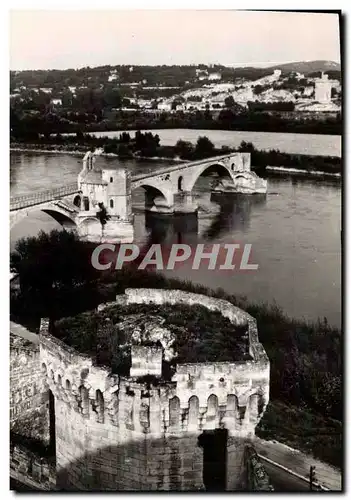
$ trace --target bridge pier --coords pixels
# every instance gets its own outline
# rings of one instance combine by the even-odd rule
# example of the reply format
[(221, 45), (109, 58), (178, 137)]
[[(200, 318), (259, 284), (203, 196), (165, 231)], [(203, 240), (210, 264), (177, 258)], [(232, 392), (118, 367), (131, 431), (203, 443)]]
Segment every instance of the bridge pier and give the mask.
[(172, 200), (167, 200), (161, 196), (154, 196), (153, 190), (145, 190), (145, 210), (149, 212), (155, 213), (168, 214), (172, 214), (174, 210), (173, 209), (173, 205)]
[(166, 200), (166, 197), (158, 196), (154, 197), (152, 192), (146, 191), (145, 196), (145, 210), (152, 213), (166, 214), (186, 214), (197, 213), (198, 206), (192, 193), (184, 191), (175, 193)]
[(174, 195), (174, 213), (181, 213), (185, 214), (189, 213), (197, 213), (198, 207), (196, 202), (195, 197), (192, 192), (182, 191)]
[(104, 226), (96, 217), (87, 217), (82, 213), (77, 215), (77, 233), (81, 240), (94, 243), (132, 243), (134, 239), (134, 229), (132, 220), (123, 220), (115, 216), (111, 216)]

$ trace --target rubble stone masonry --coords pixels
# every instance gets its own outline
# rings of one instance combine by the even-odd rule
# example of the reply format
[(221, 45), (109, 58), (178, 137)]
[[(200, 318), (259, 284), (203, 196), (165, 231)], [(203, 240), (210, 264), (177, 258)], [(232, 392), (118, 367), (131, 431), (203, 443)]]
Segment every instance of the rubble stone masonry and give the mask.
[(10, 429), (17, 434), (30, 438), (39, 440), (46, 444), (49, 442), (48, 398), (44, 390), (42, 374), (40, 368), (40, 355), (39, 346), (33, 343), (11, 333), (10, 336)]

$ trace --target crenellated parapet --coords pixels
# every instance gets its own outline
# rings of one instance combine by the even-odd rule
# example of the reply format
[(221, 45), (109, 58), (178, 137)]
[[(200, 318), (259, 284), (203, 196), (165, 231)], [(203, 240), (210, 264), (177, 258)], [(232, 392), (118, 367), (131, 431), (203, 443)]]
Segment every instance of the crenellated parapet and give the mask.
[(40, 330), (40, 355), (41, 367), (46, 386), (57, 399), (65, 403), (74, 411), (81, 414), (84, 418), (88, 419), (93, 415), (98, 421), (103, 422), (105, 417), (104, 413), (110, 414), (111, 421), (116, 420), (114, 411), (119, 385), (119, 376), (111, 373), (108, 368), (94, 365), (91, 357), (77, 351), (49, 334), (48, 323), (47, 319), (42, 319)]
[[(225, 301), (177, 290), (127, 289), (124, 295), (117, 297), (117, 303), (155, 303), (159, 304), (172, 303), (200, 304), (212, 310), (219, 311), (235, 325), (248, 323), (249, 347), (252, 359), (248, 361), (178, 364), (171, 382), (162, 379), (162, 348), (153, 346), (131, 345), (132, 361), (129, 378), (112, 374), (108, 367), (95, 366), (91, 357), (80, 353), (49, 334), (47, 320), (42, 320), (40, 335), (40, 357), (47, 386), (57, 398), (86, 419), (93, 419), (134, 433), (153, 434), (173, 434), (200, 431), (226, 427), (231, 434), (241, 436), (254, 434), (254, 429), (264, 412), (269, 400), (269, 362), (262, 346), (258, 341), (256, 320), (240, 309)], [(142, 378), (152, 376), (151, 382)]]
[[(263, 414), (269, 399), (269, 361), (258, 337), (256, 320), (245, 312), (226, 301), (178, 290), (126, 289), (125, 294), (116, 296), (116, 302), (98, 306), (100, 311), (107, 307), (136, 303), (173, 304), (199, 304), (228, 318), (233, 325), (247, 325), (250, 359), (233, 362), (217, 362), (177, 364), (171, 378), (163, 376), (164, 349), (162, 342), (144, 341), (139, 337), (131, 341), (131, 365), (129, 375), (113, 374), (109, 366), (96, 366), (93, 357), (81, 353), (50, 334), (48, 320), (42, 319), (39, 338), (41, 369), (45, 388), (54, 395), (55, 405), (56, 447), (58, 486), (82, 489), (88, 484), (96, 485), (101, 489), (128, 489), (132, 483), (136, 489), (199, 489), (203, 487), (203, 451), (197, 440), (203, 433), (224, 429), (228, 431), (227, 450), (227, 489), (235, 489), (239, 487), (244, 444), (254, 436), (256, 426)], [(89, 467), (82, 469), (81, 462), (88, 452)], [(71, 463), (79, 464), (71, 471)]]

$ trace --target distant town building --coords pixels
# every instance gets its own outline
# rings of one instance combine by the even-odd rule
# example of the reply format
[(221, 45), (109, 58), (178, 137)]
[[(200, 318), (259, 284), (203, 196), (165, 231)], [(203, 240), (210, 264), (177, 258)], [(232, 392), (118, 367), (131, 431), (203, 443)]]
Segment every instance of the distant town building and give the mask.
[(313, 96), (315, 90), (313, 86), (306, 86), (308, 87), (304, 87), (303, 96), (305, 96), (309, 97)]
[(327, 103), (331, 102), (331, 91), (332, 85), (328, 78), (328, 74), (321, 73), (321, 78), (315, 81), (315, 96), (314, 100), (320, 103)]
[(206, 70), (200, 69), (198, 68), (194, 71), (196, 71), (196, 75), (197, 77), (201, 76), (205, 76), (203, 75), (207, 76), (208, 75), (208, 71)]
[[(153, 101), (148, 99), (137, 99), (135, 103), (136, 104), (141, 108), (145, 109), (150, 108), (152, 107), (153, 103)], [(132, 100), (129, 101), (132, 103)]]
[(118, 79), (118, 75), (116, 74), (111, 74), (110, 76), (109, 74), (108, 81), (109, 82), (110, 82), (114, 81)]
[(172, 105), (173, 104), (165, 102), (161, 102), (157, 104), (157, 109), (163, 111), (171, 111)]
[(217, 81), (221, 80), (222, 77), (220, 73), (218, 72), (214, 72), (216, 73), (210, 73), (208, 76), (208, 80), (213, 81)]
[(40, 88), (40, 91), (46, 93), (50, 93), (52, 92), (52, 88)]
[(276, 69), (275, 71), (274, 69), (274, 77), (276, 77), (278, 79), (281, 75), (282, 71), (280, 69)]
[(120, 78), (119, 77), (117, 70), (112, 70), (111, 69), (110, 74), (108, 78), (108, 82), (111, 82), (116, 80)]
[(55, 99), (51, 99), (51, 101), (50, 101), (52, 105), (57, 106), (62, 106), (62, 99), (58, 98), (53, 98)]

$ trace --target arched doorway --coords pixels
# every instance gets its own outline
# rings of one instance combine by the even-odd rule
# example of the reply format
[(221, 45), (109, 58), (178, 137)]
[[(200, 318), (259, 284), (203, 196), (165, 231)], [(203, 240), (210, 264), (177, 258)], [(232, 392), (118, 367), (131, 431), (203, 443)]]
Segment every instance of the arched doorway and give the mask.
[(56, 456), (56, 438), (55, 417), (55, 399), (53, 394), (51, 390), (49, 388), (49, 443), (49, 448), (52, 454), (52, 455)]
[(227, 441), (228, 433), (227, 429), (215, 429), (213, 430), (205, 430), (198, 438), (198, 445), (203, 448), (203, 481), (206, 491), (214, 491), (218, 492), (226, 490), (226, 479), (227, 457)]
[(178, 192), (182, 192), (183, 190), (183, 176), (180, 176), (178, 179)]

